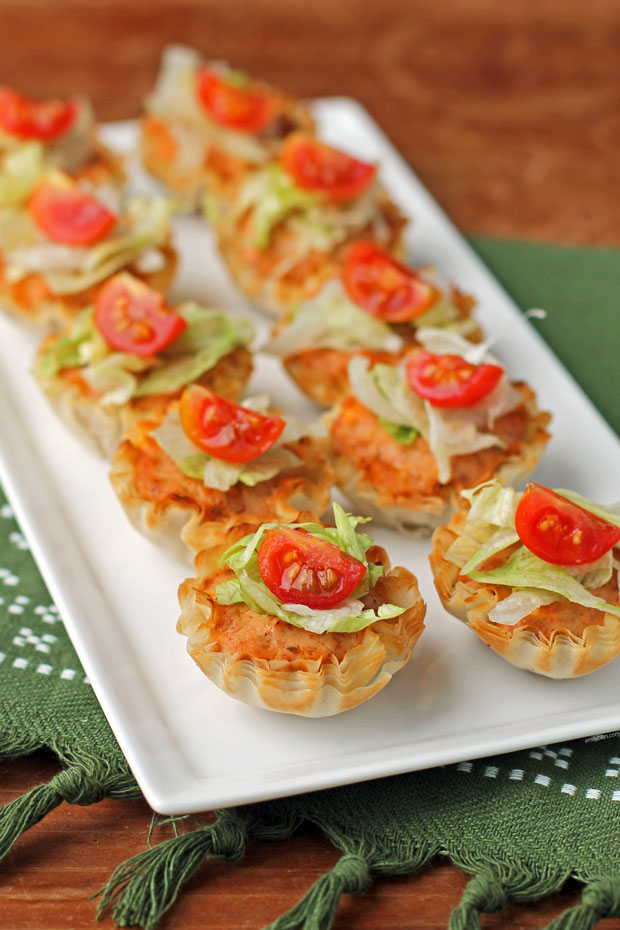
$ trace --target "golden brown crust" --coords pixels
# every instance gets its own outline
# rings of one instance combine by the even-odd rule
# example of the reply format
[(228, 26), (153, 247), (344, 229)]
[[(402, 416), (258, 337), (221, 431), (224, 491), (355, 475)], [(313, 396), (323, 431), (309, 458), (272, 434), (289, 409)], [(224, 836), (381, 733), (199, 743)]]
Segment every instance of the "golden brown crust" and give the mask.
[(148, 433), (153, 423), (134, 423), (112, 459), (110, 477), (116, 492), (132, 524), (144, 535), (184, 561), (193, 564), (194, 554), (204, 549), (203, 563), (208, 558), (211, 572), (217, 570), (220, 555), (231, 545), (266, 522), (297, 523), (300, 511), (309, 511), (314, 522), (328, 507), (334, 477), (326, 457), (326, 440), (308, 437), (284, 445), (301, 460), (298, 466), (283, 470), (275, 476), (252, 487), (237, 483), (227, 491), (206, 488), (202, 482), (185, 476), (163, 451)]
[(280, 316), (299, 302), (315, 295), (328, 280), (338, 275), (345, 255), (353, 240), (360, 238), (377, 240), (378, 244), (397, 257), (403, 257), (404, 244), (402, 236), (407, 220), (385, 191), (378, 204), (385, 230), (383, 238), (375, 236), (370, 226), (359, 230), (329, 253), (313, 250), (300, 262), (291, 267), (290, 258), (292, 247), (291, 241), (298, 233), (291, 233), (284, 223), (274, 229), (267, 249), (257, 249), (249, 245), (240, 232), (240, 227), (223, 224), (216, 228), (219, 250), (236, 284), (258, 308), (271, 315)]
[[(160, 420), (170, 403), (182, 394), (182, 389), (172, 394), (147, 396), (131, 400), (123, 405), (101, 404), (99, 395), (91, 389), (81, 377), (78, 369), (64, 369), (51, 379), (36, 375), (36, 366), (35, 374), (40, 385), (55, 412), (70, 430), (84, 442), (106, 458), (111, 458), (122, 439), (124, 433), (132, 424), (141, 420)], [(240, 346), (221, 358), (213, 368), (203, 374), (197, 382), (232, 400), (236, 400), (243, 391), (252, 371), (252, 355), (248, 349)], [(50, 342), (48, 338), (38, 351), (39, 356)]]
[(505, 442), (505, 448), (493, 447), (468, 455), (455, 456), (452, 460), (452, 477), (448, 483), (440, 484), (435, 460), (426, 441), (419, 435), (410, 446), (404, 446), (388, 435), (378, 424), (378, 418), (351, 396), (344, 399), (330, 417), (330, 453), (336, 476), (336, 484), (352, 503), (356, 511), (373, 517), (377, 522), (394, 527), (408, 535), (427, 535), (461, 506), (460, 491), (495, 477), (509, 484), (517, 484), (533, 470), (549, 438), (547, 428), (551, 415), (538, 410), (533, 392), (524, 383), (515, 383), (523, 398), (520, 406), (496, 420), (493, 431)]
[[(513, 626), (494, 623), (488, 619), (489, 612), (513, 590), (508, 586), (477, 582), (459, 574), (459, 568), (445, 558), (445, 553), (461, 531), (466, 518), (466, 511), (458, 511), (448, 525), (438, 527), (433, 535), (430, 562), (437, 591), (445, 608), (468, 626), (499, 655), (514, 665), (552, 678), (570, 678), (590, 674), (620, 654), (620, 618), (613, 614), (559, 601), (537, 609)], [(617, 592), (617, 578), (612, 581)]]
[[(398, 618), (377, 622), (357, 633), (315, 634), (299, 630), (276, 618), (256, 615), (244, 605), (221, 606), (216, 602), (214, 590), (217, 583), (233, 576), (229, 570), (213, 578), (205, 574), (203, 553), (196, 560), (197, 577), (185, 581), (179, 588), (180, 614), (177, 630), (188, 637), (187, 651), (209, 679), (229, 695), (247, 703), (279, 712), (318, 717), (336, 714), (352, 708), (373, 696), (387, 684), (394, 673), (406, 663), (424, 627), (425, 604), (419, 593), (415, 576), (403, 568), (390, 569), (386, 554), (377, 547), (368, 556), (387, 565), (386, 573), (364, 600), (368, 607), (389, 602), (407, 608)], [(260, 646), (261, 639), (270, 644), (269, 651)]]
[[(2, 263), (0, 259), (0, 306), (22, 321), (27, 321), (43, 327), (50, 332), (59, 332), (82, 310), (94, 301), (95, 295), (103, 283), (102, 281), (77, 294), (56, 295), (52, 293), (41, 274), (30, 274), (15, 284), (9, 284), (3, 274)], [(171, 285), (177, 267), (177, 253), (169, 241), (157, 247), (163, 256), (164, 262), (162, 268), (155, 272), (141, 273), (130, 265), (129, 270), (151, 287), (165, 294)]]

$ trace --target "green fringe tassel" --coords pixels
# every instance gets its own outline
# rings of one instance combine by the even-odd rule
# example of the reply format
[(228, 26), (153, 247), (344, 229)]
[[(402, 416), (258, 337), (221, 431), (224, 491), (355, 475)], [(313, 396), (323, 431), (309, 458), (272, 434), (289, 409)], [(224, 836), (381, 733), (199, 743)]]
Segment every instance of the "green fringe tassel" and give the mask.
[(114, 919), (119, 927), (141, 926), (147, 930), (152, 930), (163, 916), (174, 904), (184, 883), (194, 874), (205, 859), (219, 858), (233, 861), (242, 858), (250, 835), (270, 840), (288, 837), (299, 825), (299, 818), (291, 816), (273, 823), (262, 818), (257, 810), (241, 808), (236, 810), (216, 811), (217, 818), (214, 823), (175, 837), (134, 856), (116, 869), (107, 884), (97, 894), (102, 896), (98, 906), (97, 919), (101, 919), (107, 909), (111, 906)]
[(489, 867), (473, 876), (465, 888), (459, 904), (452, 912), (447, 930), (481, 930), (480, 913), (495, 913), (502, 910), (512, 901), (518, 902), (531, 901), (547, 896), (560, 888), (568, 876), (552, 871), (546, 874), (534, 875), (524, 864), (518, 867), (500, 864), (495, 868)]
[(620, 878), (602, 878), (585, 886), (582, 896), (582, 903), (568, 910), (552, 920), (546, 930), (592, 930), (600, 920), (609, 917), (620, 917)]
[(49, 783), (35, 787), (25, 794), (10, 802), (0, 809), (0, 860), (4, 857), (23, 833), (40, 821), (64, 801), (75, 804), (86, 805), (97, 802), (105, 796), (125, 797), (135, 793), (135, 784), (131, 778), (122, 774), (115, 776), (106, 771), (88, 772), (78, 765), (73, 765), (58, 773)]
[(371, 883), (369, 861), (360, 853), (345, 853), (330, 871), (317, 880), (300, 902), (284, 915), (271, 924), (264, 930), (298, 930), (302, 928), (309, 930), (330, 930), (342, 894), (357, 894), (365, 892)]

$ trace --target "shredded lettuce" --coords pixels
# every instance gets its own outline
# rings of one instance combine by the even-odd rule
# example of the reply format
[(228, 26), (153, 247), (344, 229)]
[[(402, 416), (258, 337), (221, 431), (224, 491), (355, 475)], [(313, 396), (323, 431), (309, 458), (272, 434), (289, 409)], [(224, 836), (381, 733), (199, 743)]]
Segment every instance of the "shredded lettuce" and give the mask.
[(348, 370), (351, 392), (361, 404), (382, 419), (392, 424), (410, 429), (415, 429), (423, 434), (427, 433), (425, 412), (422, 402), (407, 386), (401, 367), (383, 364), (377, 364), (371, 367), (368, 359), (362, 356), (355, 356), (349, 361)]
[(419, 431), (413, 427), (409, 427), (392, 423), (379, 416), (379, 423), (396, 441), (403, 445), (411, 445), (419, 434)]
[(214, 366), (220, 359), (239, 346), (248, 345), (254, 337), (254, 326), (248, 318), (231, 317), (219, 311), (204, 308), (195, 303), (185, 303), (176, 308), (177, 312), (187, 320), (188, 326), (176, 340), (159, 354), (162, 364), (149, 372), (136, 387), (133, 396), (138, 397), (146, 395), (174, 393), (186, 385), (195, 381)]
[(43, 146), (36, 142), (29, 142), (15, 148), (7, 150), (4, 154), (0, 154), (0, 207), (19, 205), (24, 202), (37, 182), (45, 172), (45, 164)]
[[(562, 566), (546, 562), (535, 555), (521, 543), (515, 528), (515, 512), (522, 494), (493, 480), (461, 493), (471, 504), (464, 526), (445, 554), (446, 559), (459, 567), (460, 573), (478, 581), (511, 586), (516, 590), (489, 613), (489, 620), (504, 624), (515, 624), (539, 606), (563, 599), (584, 606), (620, 614), (620, 607), (607, 603), (592, 593), (611, 579), (616, 563), (612, 549), (594, 563), (575, 566)], [(603, 508), (572, 492), (557, 491), (599, 516), (610, 514), (618, 521), (618, 504), (610, 509)], [(503, 565), (487, 571), (478, 569), (490, 557), (518, 544)]]
[(279, 164), (273, 163), (264, 169), (253, 173), (244, 184), (234, 208), (233, 217), (237, 219), (243, 216), (247, 210), (252, 210), (253, 228), (253, 245), (259, 249), (265, 249), (268, 245), (272, 229), (293, 211), (306, 209), (317, 202), (319, 198), (314, 194), (295, 185), (290, 175), (282, 169)]
[[(190, 156), (195, 163), (198, 159), (198, 152), (202, 150), (201, 164), (209, 147), (214, 146), (251, 164), (261, 164), (269, 155), (263, 143), (251, 133), (236, 130), (222, 126), (213, 121), (198, 99), (197, 90), (198, 70), (203, 62), (201, 56), (190, 48), (179, 45), (171, 45), (164, 49), (160, 70), (153, 90), (145, 102), (146, 112), (167, 123), (168, 127), (181, 143), (178, 148), (179, 158), (183, 159), (188, 148), (197, 154)], [(223, 63), (211, 64), (227, 80), (238, 84), (241, 72), (227, 68)], [(180, 170), (180, 161), (177, 166)]]
[(132, 398), (156, 394), (172, 394), (197, 379), (237, 346), (246, 345), (252, 340), (254, 332), (252, 323), (247, 319), (230, 317), (219, 311), (204, 308), (195, 303), (184, 303), (175, 310), (187, 320), (188, 326), (177, 340), (156, 356), (141, 359), (129, 353), (113, 352), (96, 327), (93, 308), (89, 307), (77, 316), (64, 335), (52, 341), (35, 363), (35, 371), (42, 377), (54, 377), (64, 368), (80, 367), (84, 378), (95, 390), (104, 395), (103, 403), (121, 404)]
[(355, 632), (381, 619), (396, 617), (404, 612), (404, 608), (389, 604), (381, 605), (377, 610), (364, 608), (360, 599), (372, 589), (383, 572), (383, 567), (367, 563), (366, 553), (372, 542), (369, 536), (356, 532), (356, 527), (366, 520), (346, 513), (337, 503), (333, 503), (335, 527), (326, 527), (315, 523), (292, 524), (291, 529), (300, 528), (319, 538), (337, 545), (343, 552), (360, 560), (368, 568), (364, 577), (351, 597), (334, 609), (324, 611), (283, 603), (265, 585), (258, 568), (258, 549), (266, 532), (279, 524), (264, 524), (252, 535), (247, 536), (230, 547), (220, 560), (234, 572), (235, 578), (216, 586), (216, 599), (221, 605), (244, 603), (254, 611), (276, 617), (292, 625), (314, 632)]
[[(201, 481), (207, 487), (227, 492), (236, 483), (254, 486), (273, 477), (281, 471), (299, 466), (302, 462), (293, 451), (283, 447), (285, 443), (294, 442), (311, 431), (302, 421), (294, 417), (287, 417), (285, 429), (271, 448), (254, 460), (246, 463), (235, 463), (227, 462), (197, 450), (182, 428), (178, 411), (169, 409), (160, 425), (151, 433), (164, 451), (187, 476)], [(241, 402), (243, 406), (266, 413), (269, 407), (269, 398), (265, 396), (247, 398)]]
[(262, 350), (270, 354), (284, 357), (303, 351), (318, 348), (329, 348), (346, 351), (365, 349), (398, 353), (403, 345), (402, 339), (391, 330), (389, 326), (360, 308), (349, 299), (340, 280), (334, 279), (326, 284), (316, 296), (299, 304), (295, 310), (291, 320)]
[(0, 246), (3, 252), (4, 272), (8, 280), (14, 283), (32, 273), (42, 274), (52, 292), (59, 295), (79, 293), (102, 281), (117, 271), (139, 260), (143, 252), (164, 245), (169, 233), (170, 205), (164, 198), (146, 198), (134, 197), (129, 200), (113, 231), (102, 241), (88, 248), (68, 246), (49, 241), (35, 225), (26, 210), (0, 209)]
[(509, 558), (504, 565), (487, 572), (475, 570), (468, 573), (473, 580), (522, 588), (534, 588), (554, 593), (571, 602), (599, 610), (613, 613), (620, 616), (620, 606), (611, 604), (594, 595), (563, 566), (548, 563), (539, 558), (522, 545)]

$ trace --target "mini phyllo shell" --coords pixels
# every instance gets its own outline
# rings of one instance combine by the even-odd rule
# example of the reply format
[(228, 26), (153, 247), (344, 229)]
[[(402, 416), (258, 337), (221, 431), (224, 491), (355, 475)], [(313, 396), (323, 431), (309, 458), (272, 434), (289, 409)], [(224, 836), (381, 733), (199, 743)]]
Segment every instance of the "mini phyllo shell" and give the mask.
[(60, 172), (52, 172), (37, 182), (30, 193), (26, 203), (0, 208), (0, 307), (27, 321), (45, 325), (56, 332), (92, 301), (99, 285), (117, 271), (124, 269), (141, 277), (153, 287), (165, 292), (173, 277), (176, 265), (176, 254), (170, 243), (170, 207), (164, 199), (131, 197), (125, 202), (108, 189), (105, 197)]
[(268, 396), (249, 397), (239, 406), (195, 384), (185, 391), (180, 402), (171, 405), (160, 422), (137, 422), (131, 427), (112, 460), (111, 481), (133, 525), (147, 537), (192, 565), (194, 554), (206, 549), (203, 566), (208, 558), (217, 572), (219, 556), (232, 544), (267, 521), (294, 522), (302, 510), (321, 515), (329, 505), (333, 475), (327, 460), (326, 440), (319, 432), (293, 417), (271, 409)]
[(175, 45), (164, 49), (160, 70), (154, 89), (145, 101), (145, 114), (141, 126), (141, 156), (146, 169), (170, 190), (195, 202), (206, 188), (218, 200), (247, 173), (278, 154), (283, 140), (290, 132), (300, 129), (312, 132), (314, 123), (306, 104), (221, 62), (207, 62), (193, 49)]
[(460, 491), (494, 477), (515, 483), (526, 477), (536, 464), (548, 439), (549, 413), (539, 411), (532, 390), (523, 382), (510, 382), (502, 368), (487, 353), (484, 345), (473, 345), (455, 334), (427, 328), (418, 330), (416, 338), (424, 348), (414, 349), (399, 365), (376, 364), (371, 368), (366, 357), (354, 357), (348, 366), (351, 391), (327, 417), (329, 424), (330, 452), (336, 475), (336, 484), (359, 511), (408, 535), (425, 535), (446, 519), (460, 506)]
[(363, 237), (398, 256), (403, 252), (402, 234), (406, 220), (377, 178), (377, 165), (362, 161), (342, 151), (330, 147), (303, 133), (296, 133), (286, 138), (280, 158), (253, 172), (238, 185), (229, 207), (221, 215), (211, 214), (221, 253), (236, 284), (259, 308), (280, 317), (302, 300), (317, 293), (326, 281), (339, 275), (340, 267), (353, 241)]
[(331, 407), (349, 391), (348, 364), (353, 355), (362, 355), (372, 363), (382, 362), (393, 363), (403, 357), (416, 342), (416, 330), (425, 327), (436, 327), (460, 334), (478, 342), (482, 334), (471, 314), (474, 300), (453, 287), (443, 287), (433, 269), (411, 269), (372, 243), (360, 241), (352, 246), (337, 276), (326, 283), (317, 295), (302, 302), (277, 323), (270, 341), (262, 350), (281, 358), (287, 371), (303, 392), (322, 406)]
[(433, 535), (430, 559), (437, 591), (446, 609), (472, 629), (487, 645), (513, 665), (553, 678), (569, 678), (588, 674), (615, 658), (620, 651), (620, 593), (618, 583), (620, 564), (620, 503), (604, 508), (569, 490), (551, 490), (531, 483), (523, 494), (492, 481), (463, 494), (465, 507), (454, 515), (448, 526), (440, 526)]
[(234, 698), (269, 710), (316, 717), (333, 715), (352, 708), (376, 694), (407, 661), (423, 629), (426, 608), (418, 590), (416, 577), (404, 568), (391, 568), (386, 552), (355, 529), (361, 518), (349, 515), (334, 504), (335, 527), (306, 521), (289, 527), (268, 523), (235, 544), (223, 555), (221, 571), (212, 575), (208, 552), (196, 556), (197, 577), (184, 581), (178, 592), (182, 612), (176, 629), (188, 638), (187, 651), (211, 681)]
[(116, 188), (126, 183), (122, 159), (103, 146), (97, 137), (93, 110), (87, 99), (81, 97), (65, 100), (56, 99), (35, 101), (9, 87), (0, 87), (0, 207), (13, 205), (25, 199), (36, 182), (50, 168), (58, 168), (82, 182), (97, 186), (109, 185)]
[(33, 371), (52, 406), (67, 426), (106, 457), (110, 457), (118, 447), (125, 429), (136, 420), (160, 417), (170, 402), (179, 397), (188, 384), (198, 382), (229, 398), (236, 398), (243, 390), (252, 370), (252, 356), (247, 346), (253, 338), (253, 326), (248, 319), (229, 316), (194, 302), (183, 303), (172, 310), (165, 305), (162, 295), (129, 274), (121, 273), (111, 278), (96, 294), (94, 305), (83, 310), (59, 336), (53, 335), (44, 340), (35, 357)]

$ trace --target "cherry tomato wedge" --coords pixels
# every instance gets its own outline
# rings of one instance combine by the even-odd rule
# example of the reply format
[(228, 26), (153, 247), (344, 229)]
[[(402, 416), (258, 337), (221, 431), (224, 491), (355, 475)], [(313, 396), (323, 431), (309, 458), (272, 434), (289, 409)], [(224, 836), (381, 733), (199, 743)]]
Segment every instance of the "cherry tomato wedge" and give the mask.
[(207, 66), (203, 66), (198, 72), (197, 87), (198, 98), (210, 117), (220, 125), (244, 132), (256, 132), (265, 127), (271, 120), (273, 115), (270, 97), (250, 85), (244, 86), (236, 85)]
[(515, 528), (521, 540), (528, 549), (546, 562), (564, 565), (579, 565), (595, 562), (620, 541), (620, 528), (593, 514), (551, 490), (535, 483), (529, 483), (515, 511)]
[(377, 166), (359, 160), (341, 151), (320, 142), (311, 136), (298, 132), (288, 136), (284, 143), (281, 158), (281, 165), (299, 187), (322, 194), (330, 201), (336, 202), (356, 197), (369, 187), (376, 175)]
[(261, 576), (270, 591), (284, 603), (302, 604), (310, 608), (325, 609), (335, 607), (353, 593), (366, 572), (366, 566), (358, 560), (342, 552), (338, 546), (315, 537), (303, 530), (280, 527), (266, 532), (258, 551), (258, 563)]
[(439, 299), (441, 293), (414, 271), (391, 257), (388, 253), (371, 243), (358, 242), (350, 250), (342, 271), (342, 281), (351, 300), (372, 315), (390, 323), (400, 323), (412, 320), (424, 313)]
[(187, 328), (187, 323), (183, 317), (175, 313), (165, 305), (162, 295), (128, 273), (120, 273), (111, 278), (101, 287), (96, 296), (94, 318), (97, 327), (110, 346), (119, 351), (143, 357), (149, 357), (161, 351), (175, 340)]
[(10, 88), (0, 86), (0, 129), (20, 139), (35, 139), (43, 141), (51, 141), (66, 133), (74, 124), (77, 114), (76, 102), (53, 99), (38, 102), (32, 100)]
[(180, 416), (183, 430), (192, 442), (209, 455), (228, 462), (241, 463), (252, 461), (271, 448), (281, 434), (286, 424), (281, 417), (265, 415), (230, 401), (199, 385), (193, 385), (185, 390), (180, 402)]
[(409, 385), (414, 392), (437, 407), (459, 408), (472, 406), (489, 394), (497, 384), (503, 374), (503, 370), (500, 366), (489, 364), (472, 365), (460, 356), (447, 354), (442, 355), (420, 350), (411, 357), (406, 366), (406, 373)]
[(115, 225), (117, 217), (96, 199), (83, 191), (69, 179), (60, 176), (41, 180), (36, 186), (29, 197), (29, 210), (38, 227), (51, 239), (68, 245), (81, 246), (91, 245), (103, 239)]

